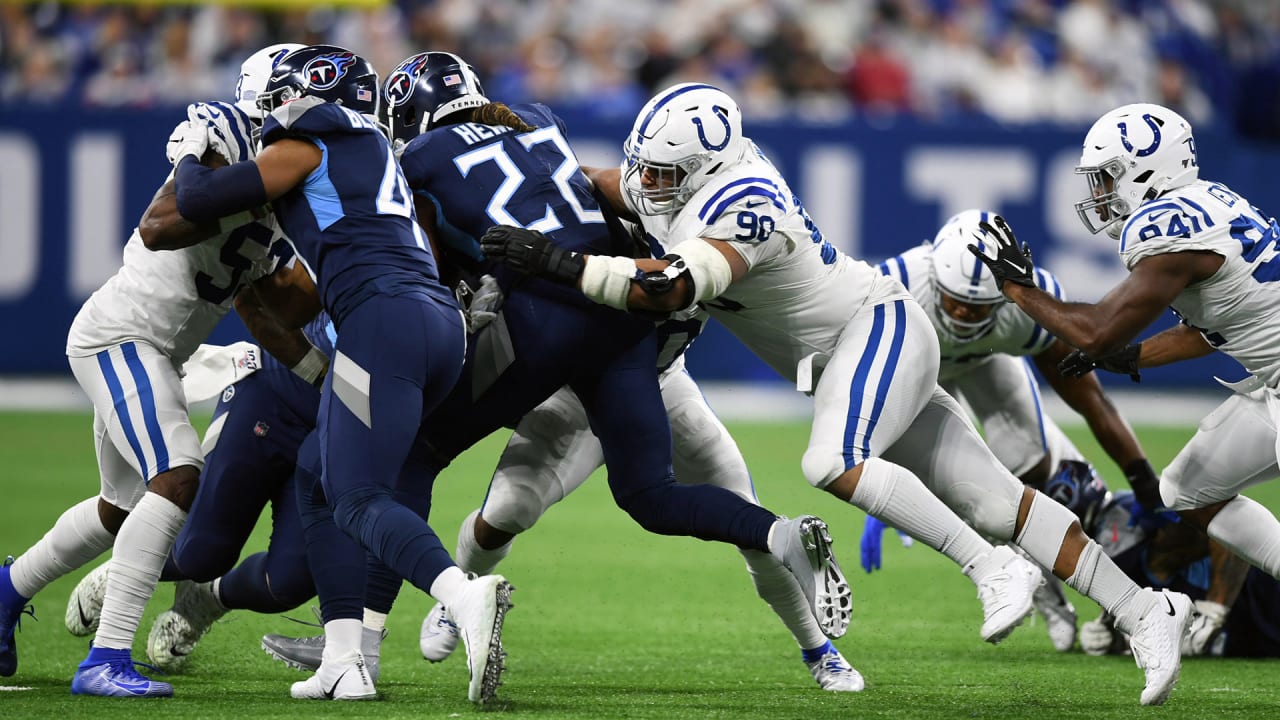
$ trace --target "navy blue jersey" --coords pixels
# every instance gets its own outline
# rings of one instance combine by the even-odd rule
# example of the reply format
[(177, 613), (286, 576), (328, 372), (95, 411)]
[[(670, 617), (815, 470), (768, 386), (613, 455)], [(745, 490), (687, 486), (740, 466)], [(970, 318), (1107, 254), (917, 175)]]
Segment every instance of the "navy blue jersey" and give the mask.
[[(537, 130), (522, 134), (507, 126), (463, 123), (440, 126), (420, 135), (407, 145), (399, 161), (412, 192), (433, 202), (437, 210), (436, 222), (443, 243), (479, 258), (478, 238), (493, 225), (513, 225), (541, 231), (559, 246), (589, 254), (632, 255), (632, 243), (616, 218), (603, 212), (565, 137), (563, 122), (542, 104), (514, 105), (511, 110)], [(557, 295), (580, 304), (583, 298), (563, 287)], [(500, 265), (492, 271), (502, 281), (510, 278)]]
[(414, 216), (412, 198), (386, 138), (374, 124), (357, 112), (309, 96), (280, 107), (265, 120), (261, 139), (265, 147), (282, 138), (301, 138), (313, 143), (324, 153), (321, 163), (301, 184), (273, 202), (282, 227), (315, 276), (322, 301), (338, 328), (349, 310), (371, 295), (422, 292), (451, 304), (455, 302), (450, 292), (440, 284), (435, 260)]

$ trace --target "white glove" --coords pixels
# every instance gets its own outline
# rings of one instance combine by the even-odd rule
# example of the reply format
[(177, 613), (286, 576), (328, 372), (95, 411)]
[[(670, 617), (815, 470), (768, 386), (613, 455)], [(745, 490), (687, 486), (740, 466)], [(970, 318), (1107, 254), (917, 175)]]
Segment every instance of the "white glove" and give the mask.
[(204, 125), (206, 129), (209, 147), (219, 154), (230, 164), (245, 160), (252, 160), (256, 153), (256, 145), (253, 139), (253, 128), (252, 121), (243, 111), (231, 104), (219, 102), (193, 103), (187, 107), (188, 118), (191, 122)]
[(1183, 656), (1198, 656), (1206, 654), (1213, 641), (1220, 633), (1231, 608), (1215, 602), (1204, 600), (1196, 600), (1195, 605), (1195, 612), (1188, 627), (1183, 636), (1181, 646)]
[(490, 275), (482, 275), (480, 286), (474, 293), (470, 305), (467, 309), (469, 332), (477, 332), (492, 322), (500, 310), (505, 298), (495, 278)]
[(1086, 654), (1094, 656), (1101, 656), (1109, 653), (1115, 640), (1117, 632), (1112, 628), (1109, 617), (1105, 614), (1097, 618), (1087, 622), (1081, 626), (1079, 634), (1079, 641), (1082, 649)]
[(208, 130), (204, 124), (187, 120), (178, 124), (169, 137), (166, 148), (166, 155), (170, 163), (176, 166), (181, 159), (189, 155), (193, 156), (199, 161), (203, 156), (208, 147)]

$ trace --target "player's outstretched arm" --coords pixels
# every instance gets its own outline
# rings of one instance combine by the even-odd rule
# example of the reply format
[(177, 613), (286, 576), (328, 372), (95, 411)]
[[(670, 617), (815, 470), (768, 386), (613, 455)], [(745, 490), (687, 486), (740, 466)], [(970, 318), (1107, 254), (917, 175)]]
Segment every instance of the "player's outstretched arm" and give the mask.
[[(145, 247), (150, 250), (175, 250), (194, 245), (216, 235), (224, 229), (226, 222), (197, 224), (183, 218), (177, 208), (175, 179), (170, 178), (156, 193), (139, 222), (138, 230)], [(212, 168), (226, 166), (226, 162), (218, 153), (210, 149), (204, 153), (201, 163)], [(245, 216), (244, 221), (252, 220), (252, 216)]]
[(1033, 358), (1038, 370), (1065, 402), (1085, 419), (1092, 433), (1108, 456), (1123, 470), (1140, 504), (1149, 509), (1161, 506), (1157, 477), (1131, 427), (1108, 398), (1096, 376), (1091, 373), (1075, 377), (1065, 376), (1059, 369), (1060, 364), (1071, 352), (1071, 348), (1058, 338), (1051, 345)]
[[(227, 216), (259, 207), (281, 196), (298, 185), (319, 166), (324, 157), (321, 150), (309, 141), (287, 138), (276, 141), (266, 148), (252, 161), (243, 161), (218, 169), (207, 168), (195, 158), (205, 150), (193, 138), (188, 145), (192, 152), (176, 157), (176, 200), (178, 210), (182, 217), (196, 223), (208, 223)], [(190, 132), (203, 132), (199, 127), (193, 127)]]

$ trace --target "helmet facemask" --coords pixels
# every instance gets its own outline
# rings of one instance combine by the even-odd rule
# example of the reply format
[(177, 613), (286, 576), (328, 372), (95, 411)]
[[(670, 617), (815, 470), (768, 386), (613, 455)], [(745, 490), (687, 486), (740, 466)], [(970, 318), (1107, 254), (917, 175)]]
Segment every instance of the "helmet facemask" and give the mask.
[(672, 214), (680, 210), (695, 190), (689, 181), (690, 177), (705, 164), (708, 158), (702, 153), (673, 163), (656, 161), (642, 157), (633, 144), (624, 147), (627, 165), (624, 175), (624, 186), (640, 214), (647, 216)]
[(1078, 216), (1093, 235), (1105, 229), (1110, 236), (1118, 238), (1124, 221), (1131, 213), (1133, 209), (1117, 192), (1118, 181), (1126, 172), (1128, 164), (1123, 157), (1116, 157), (1097, 166), (1086, 167), (1082, 166), (1075, 169), (1076, 174), (1085, 175), (1089, 186), (1090, 197), (1075, 203)]

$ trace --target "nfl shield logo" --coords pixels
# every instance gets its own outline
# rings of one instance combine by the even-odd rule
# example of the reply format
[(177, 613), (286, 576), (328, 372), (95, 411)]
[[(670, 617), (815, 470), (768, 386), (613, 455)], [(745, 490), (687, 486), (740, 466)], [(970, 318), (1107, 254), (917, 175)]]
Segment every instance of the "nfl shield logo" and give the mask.
[(258, 421), (255, 425), (253, 431), (256, 437), (263, 438), (269, 433), (269, 425), (262, 421)]
[(451, 74), (443, 76), (442, 80), (445, 85), (450, 87), (462, 84), (462, 77), (458, 74)]

